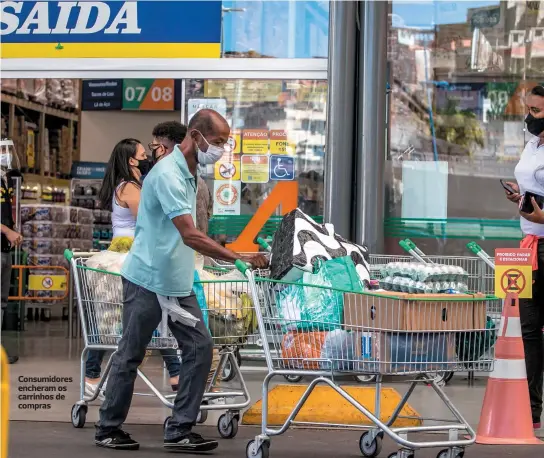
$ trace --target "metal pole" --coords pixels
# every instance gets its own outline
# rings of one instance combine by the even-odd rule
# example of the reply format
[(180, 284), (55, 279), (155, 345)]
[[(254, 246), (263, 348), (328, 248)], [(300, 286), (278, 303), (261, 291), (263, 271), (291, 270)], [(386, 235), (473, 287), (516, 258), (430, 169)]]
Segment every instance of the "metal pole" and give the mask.
[(324, 221), (334, 225), (336, 232), (348, 239), (352, 236), (352, 213), (354, 172), (353, 174), (354, 128), (356, 113), (355, 102), (356, 98), (357, 48), (357, 16), (358, 2), (336, 1), (330, 3), (329, 48), (328, 67), (327, 130), (325, 165), (324, 202)]
[(359, 85), (360, 89), (358, 109), (357, 176), (356, 205), (356, 241), (367, 245), (371, 253), (383, 253), (384, 181), (384, 169), (386, 150), (386, 136), (387, 50), (388, 2), (375, 1), (359, 2), (362, 13), (362, 24), (359, 73), (360, 77)]

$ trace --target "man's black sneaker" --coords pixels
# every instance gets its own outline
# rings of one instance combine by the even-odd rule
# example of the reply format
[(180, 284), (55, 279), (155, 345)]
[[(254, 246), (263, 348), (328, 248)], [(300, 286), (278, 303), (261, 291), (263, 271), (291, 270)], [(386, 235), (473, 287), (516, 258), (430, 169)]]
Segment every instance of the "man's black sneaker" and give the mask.
[(207, 440), (198, 434), (192, 432), (175, 439), (164, 439), (164, 449), (178, 452), (195, 453), (209, 452), (216, 449), (218, 446), (218, 442), (214, 440)]
[(117, 430), (110, 433), (98, 436), (98, 434), (95, 438), (95, 444), (100, 447), (123, 450), (139, 450), (139, 443), (135, 441), (131, 438), (129, 434), (121, 430)]

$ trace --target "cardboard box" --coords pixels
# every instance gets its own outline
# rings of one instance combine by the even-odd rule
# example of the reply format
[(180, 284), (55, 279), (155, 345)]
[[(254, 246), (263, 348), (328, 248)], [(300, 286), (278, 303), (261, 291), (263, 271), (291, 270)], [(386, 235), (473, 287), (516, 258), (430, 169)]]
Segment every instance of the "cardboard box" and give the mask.
[[(485, 329), (485, 318), (486, 302), (483, 295), (453, 295), (444, 294), (424, 295), (384, 292), (377, 294), (361, 294), (349, 293), (344, 295), (344, 328), (348, 330), (405, 331), (449, 331), (477, 329), (481, 329), (482, 316)], [(457, 299), (474, 299), (483, 298), (478, 301), (454, 300)]]
[(355, 364), (357, 371), (385, 374), (392, 373), (419, 373), (439, 371), (449, 371), (455, 369), (456, 356), (455, 335), (447, 332), (429, 333), (397, 332), (370, 332), (366, 333), (359, 333), (359, 339), (360, 345), (357, 352), (357, 358), (359, 362)]

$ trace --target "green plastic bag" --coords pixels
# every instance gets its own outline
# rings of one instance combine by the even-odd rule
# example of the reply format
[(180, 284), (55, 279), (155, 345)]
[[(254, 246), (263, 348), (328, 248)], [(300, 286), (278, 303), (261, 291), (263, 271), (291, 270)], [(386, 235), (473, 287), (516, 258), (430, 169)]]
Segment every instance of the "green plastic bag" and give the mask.
[(347, 256), (326, 261), (319, 263), (315, 273), (305, 273), (301, 279), (293, 284), (279, 290), (276, 296), (276, 302), (281, 326), (285, 332), (293, 330), (319, 332), (330, 331), (341, 328), (343, 317), (343, 292), (333, 290), (332, 288), (355, 292), (363, 292), (363, 287), (351, 257)]

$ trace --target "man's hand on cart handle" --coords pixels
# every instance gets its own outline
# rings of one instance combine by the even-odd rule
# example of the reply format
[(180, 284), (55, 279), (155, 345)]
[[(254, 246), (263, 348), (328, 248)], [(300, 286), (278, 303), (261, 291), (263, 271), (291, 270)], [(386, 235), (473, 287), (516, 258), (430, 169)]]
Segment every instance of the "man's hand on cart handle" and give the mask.
[(264, 255), (260, 253), (253, 253), (255, 254), (240, 255), (240, 259), (245, 262), (250, 264), (253, 268), (258, 269), (263, 269), (268, 267), (269, 263), (268, 259)]

